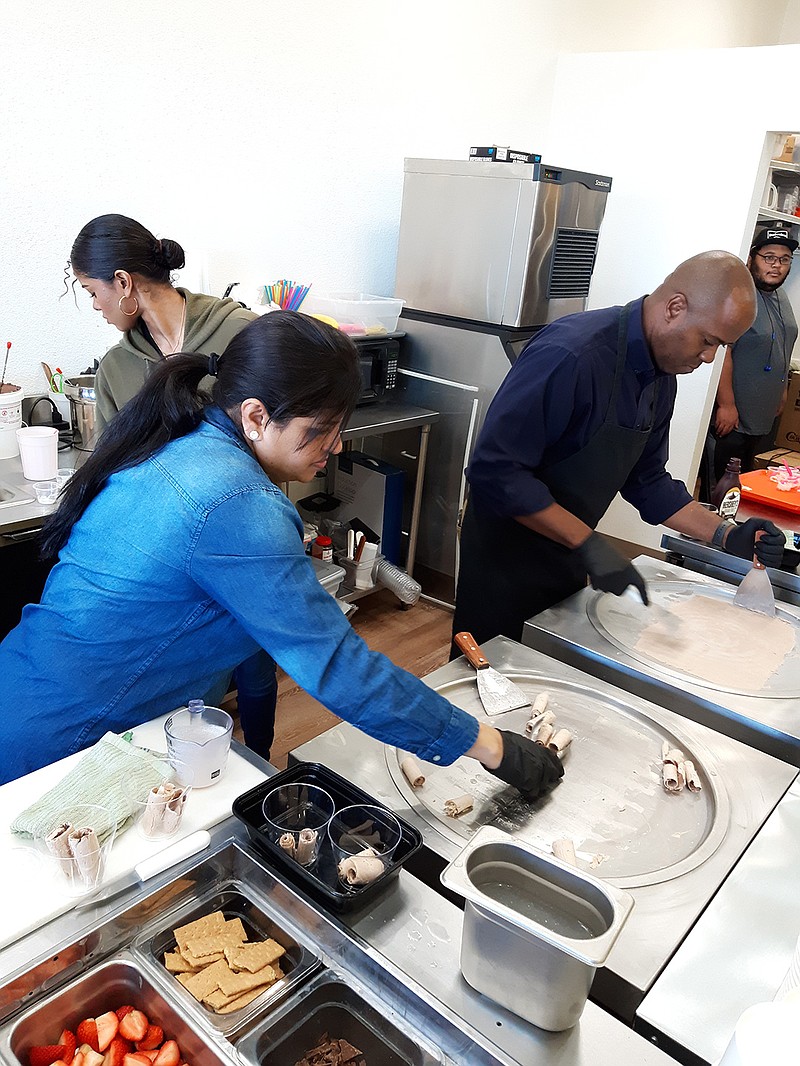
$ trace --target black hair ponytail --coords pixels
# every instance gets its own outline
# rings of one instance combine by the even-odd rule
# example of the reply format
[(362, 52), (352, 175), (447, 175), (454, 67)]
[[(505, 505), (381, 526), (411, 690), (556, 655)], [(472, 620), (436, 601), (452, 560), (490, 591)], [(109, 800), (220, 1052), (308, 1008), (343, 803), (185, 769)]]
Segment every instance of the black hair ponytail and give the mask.
[(112, 474), (145, 461), (171, 440), (184, 436), (199, 424), (207, 397), (198, 391), (200, 382), (209, 370), (207, 356), (181, 353), (158, 366), (140, 391), (107, 426), (93, 452), (65, 485), (58, 508), (45, 523), (40, 542), (42, 558), (54, 558), (66, 543), (72, 528)]
[(139, 392), (107, 426), (92, 454), (65, 486), (60, 506), (43, 527), (42, 553), (45, 558), (55, 557), (68, 540), (72, 528), (112, 474), (144, 462), (168, 442), (190, 433), (199, 423), (208, 398), (198, 386), (209, 371), (217, 371), (212, 398), (240, 427), (240, 405), (248, 398), (260, 399), (274, 424), (282, 427), (295, 418), (310, 418), (315, 426), (324, 429), (339, 427), (353, 412), (362, 387), (358, 353), (352, 341), (337, 329), (297, 312), (279, 311), (253, 320), (231, 340), (220, 357), (189, 354), (175, 355), (156, 368)]

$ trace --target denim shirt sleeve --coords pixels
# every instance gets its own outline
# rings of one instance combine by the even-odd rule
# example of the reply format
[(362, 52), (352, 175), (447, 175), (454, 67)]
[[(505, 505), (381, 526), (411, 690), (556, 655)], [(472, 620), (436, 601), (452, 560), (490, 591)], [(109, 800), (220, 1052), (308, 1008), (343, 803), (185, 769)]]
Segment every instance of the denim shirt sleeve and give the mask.
[(369, 650), (344, 617), (337, 603), (319, 584), (312, 564), (303, 551), (300, 520), (290, 501), (270, 483), (239, 490), (217, 503), (202, 519), (187, 563), (192, 579), (229, 612), (296, 682), (333, 712), (376, 739), (412, 751), (425, 760), (447, 765), (466, 752), (476, 740), (479, 725), (473, 716), (454, 706), (412, 675), (396, 667), (383, 655)]

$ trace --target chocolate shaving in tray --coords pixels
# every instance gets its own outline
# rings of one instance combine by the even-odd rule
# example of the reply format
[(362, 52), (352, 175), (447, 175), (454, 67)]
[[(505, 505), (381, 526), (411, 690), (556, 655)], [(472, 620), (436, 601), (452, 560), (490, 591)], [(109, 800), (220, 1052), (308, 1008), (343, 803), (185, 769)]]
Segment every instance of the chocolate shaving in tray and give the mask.
[(297, 1066), (366, 1066), (366, 1061), (361, 1051), (344, 1039), (330, 1039), (326, 1032), (316, 1047), (306, 1052), (303, 1058), (294, 1064)]

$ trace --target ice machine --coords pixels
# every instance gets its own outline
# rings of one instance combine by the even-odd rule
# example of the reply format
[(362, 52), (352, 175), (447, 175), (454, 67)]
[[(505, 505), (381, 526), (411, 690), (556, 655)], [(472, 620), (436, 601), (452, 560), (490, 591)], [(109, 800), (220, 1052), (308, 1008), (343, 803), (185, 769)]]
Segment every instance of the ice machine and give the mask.
[[(406, 332), (400, 350), (397, 391), (406, 401), (441, 412), (430, 438), (415, 567), (425, 592), (453, 603), (458, 562), (458, 521), (467, 488), (464, 474), (490, 402), (508, 370), (530, 337), (547, 323), (568, 314), (585, 310), (597, 251), (599, 232), (612, 179), (602, 175), (538, 164), (422, 159), (406, 159), (395, 292), (406, 303), (398, 327)], [(395, 433), (385, 441), (384, 458), (401, 467), (408, 465), (415, 442)]]

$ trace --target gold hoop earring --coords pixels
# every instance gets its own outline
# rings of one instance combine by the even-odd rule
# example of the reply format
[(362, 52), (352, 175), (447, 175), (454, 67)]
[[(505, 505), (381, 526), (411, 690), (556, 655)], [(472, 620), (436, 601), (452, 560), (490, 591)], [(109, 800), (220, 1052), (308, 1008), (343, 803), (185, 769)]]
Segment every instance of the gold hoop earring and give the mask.
[[(118, 306), (121, 313), (128, 317), (135, 317), (139, 312), (139, 305), (138, 300), (132, 293), (127, 295), (124, 295), (119, 299)], [(135, 310), (131, 312), (127, 312), (122, 306), (123, 302), (126, 298), (132, 298), (136, 305)]]

